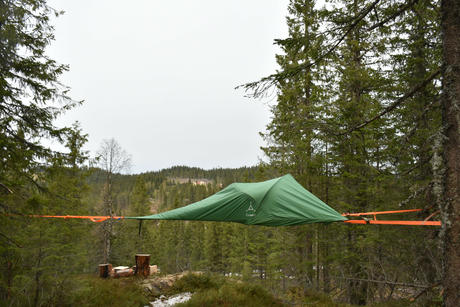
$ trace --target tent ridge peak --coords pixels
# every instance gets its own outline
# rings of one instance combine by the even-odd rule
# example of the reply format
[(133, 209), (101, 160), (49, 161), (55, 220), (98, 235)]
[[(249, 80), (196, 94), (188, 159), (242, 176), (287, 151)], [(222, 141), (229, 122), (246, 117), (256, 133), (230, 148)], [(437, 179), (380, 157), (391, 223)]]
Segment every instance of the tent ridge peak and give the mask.
[(261, 204), (262, 204), (267, 196), (273, 188), (274, 187), (281, 181), (281, 179), (285, 178), (286, 176), (290, 176), (292, 175), (289, 174), (285, 175), (281, 177), (275, 178), (277, 179), (273, 185), (269, 188), (263, 197), (260, 203)]

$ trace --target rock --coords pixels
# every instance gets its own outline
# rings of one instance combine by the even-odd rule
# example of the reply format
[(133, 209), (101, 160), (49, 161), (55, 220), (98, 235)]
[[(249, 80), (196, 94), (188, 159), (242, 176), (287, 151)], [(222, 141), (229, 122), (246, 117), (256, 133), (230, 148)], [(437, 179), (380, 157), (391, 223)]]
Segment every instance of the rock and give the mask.
[[(176, 281), (181, 278), (185, 275), (189, 273), (196, 273), (194, 272), (183, 272), (185, 273), (173, 274), (172, 274), (160, 277), (161, 276), (152, 276), (146, 279), (141, 282), (141, 285), (143, 288), (154, 296), (156, 296), (160, 294), (165, 290), (171, 288)], [(202, 272), (196, 272), (199, 274)]]
[(187, 301), (191, 298), (192, 294), (188, 292), (177, 294), (176, 295), (169, 297), (168, 298), (162, 295), (161, 297), (156, 300), (152, 302), (150, 302), (151, 306), (156, 307), (163, 307), (174, 306), (175, 304), (182, 303)]

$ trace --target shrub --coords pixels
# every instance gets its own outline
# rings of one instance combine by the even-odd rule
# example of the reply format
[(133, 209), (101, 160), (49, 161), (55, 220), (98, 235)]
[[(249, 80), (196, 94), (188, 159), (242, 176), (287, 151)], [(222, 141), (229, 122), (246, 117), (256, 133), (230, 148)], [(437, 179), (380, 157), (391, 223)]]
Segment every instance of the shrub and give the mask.
[(192, 298), (187, 302), (176, 305), (179, 306), (268, 306), (283, 306), (282, 303), (258, 285), (252, 285), (247, 283), (228, 280), (221, 277), (206, 275), (197, 275), (189, 274), (176, 282), (175, 289), (184, 292), (194, 292)]
[(103, 279), (96, 277), (85, 277), (80, 280), (79, 286), (73, 292), (69, 302), (62, 302), (61, 306), (109, 306), (113, 307), (120, 306), (143, 306), (148, 305), (149, 301), (142, 289), (138, 284), (135, 277), (119, 279)]

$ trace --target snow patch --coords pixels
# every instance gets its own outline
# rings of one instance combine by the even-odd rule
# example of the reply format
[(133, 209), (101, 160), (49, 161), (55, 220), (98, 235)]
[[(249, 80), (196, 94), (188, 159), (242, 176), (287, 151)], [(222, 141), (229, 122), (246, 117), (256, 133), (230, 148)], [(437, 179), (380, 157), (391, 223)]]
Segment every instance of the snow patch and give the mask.
[(162, 294), (159, 298), (152, 302), (149, 304), (153, 307), (165, 307), (174, 306), (175, 304), (182, 303), (187, 301), (191, 298), (192, 294), (193, 293), (188, 292), (182, 293), (170, 297), (166, 297)]

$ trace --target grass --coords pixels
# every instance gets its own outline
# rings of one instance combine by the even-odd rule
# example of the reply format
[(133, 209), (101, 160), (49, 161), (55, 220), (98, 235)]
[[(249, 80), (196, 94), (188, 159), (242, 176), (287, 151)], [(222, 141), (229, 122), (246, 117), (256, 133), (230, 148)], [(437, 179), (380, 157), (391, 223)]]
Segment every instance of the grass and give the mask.
[(149, 301), (141, 287), (139, 287), (136, 277), (123, 278), (117, 279), (103, 279), (93, 276), (85, 276), (80, 278), (76, 288), (72, 290), (72, 295), (69, 302), (62, 305), (63, 306), (109, 306), (113, 307), (122, 306), (143, 306), (148, 305)]

